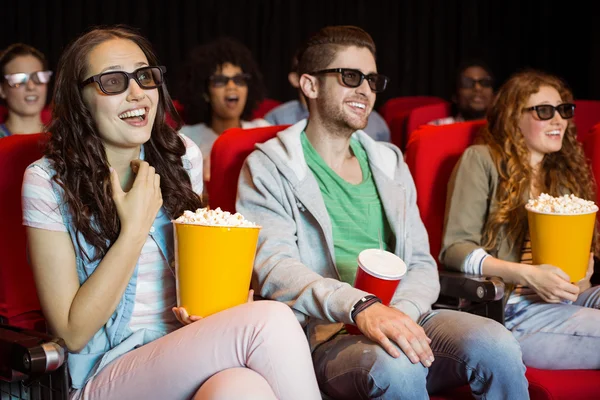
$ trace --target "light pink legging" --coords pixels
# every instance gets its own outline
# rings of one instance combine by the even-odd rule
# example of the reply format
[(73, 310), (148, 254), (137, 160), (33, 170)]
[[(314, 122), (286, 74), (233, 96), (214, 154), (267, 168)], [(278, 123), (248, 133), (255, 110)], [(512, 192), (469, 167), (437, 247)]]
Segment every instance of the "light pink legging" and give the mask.
[[(113, 361), (88, 382), (80, 394), (83, 399), (192, 399), (263, 399), (300, 400), (321, 399), (306, 338), (300, 326), (288, 306), (273, 301), (259, 301), (238, 306), (191, 324), (130, 352)], [(206, 387), (200, 387), (206, 382)]]

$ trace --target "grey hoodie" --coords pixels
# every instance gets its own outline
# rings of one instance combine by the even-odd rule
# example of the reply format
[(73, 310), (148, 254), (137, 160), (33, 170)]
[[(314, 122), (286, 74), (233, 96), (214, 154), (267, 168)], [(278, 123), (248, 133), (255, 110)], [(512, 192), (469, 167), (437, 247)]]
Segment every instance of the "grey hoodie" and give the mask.
[[(256, 293), (266, 298), (284, 302), (293, 309), (301, 324), (306, 327), (311, 349), (335, 335), (342, 327), (341, 323), (352, 323), (350, 315), (353, 305), (368, 294), (340, 281), (335, 261), (331, 222), (318, 185), (304, 158), (300, 137), (307, 124), (307, 120), (302, 120), (265, 143), (257, 145), (257, 149), (247, 158), (240, 175), (236, 209), (248, 219), (262, 225), (254, 267), (253, 284)], [(430, 310), (439, 293), (439, 279), (435, 262), (430, 254), (427, 234), (416, 205), (416, 192), (412, 178), (399, 149), (394, 145), (375, 141), (362, 131), (353, 133), (367, 153), (371, 170), (387, 217), (396, 239), (392, 245), (396, 254), (404, 260), (408, 269), (391, 302), (391, 306), (405, 313), (415, 321)]]

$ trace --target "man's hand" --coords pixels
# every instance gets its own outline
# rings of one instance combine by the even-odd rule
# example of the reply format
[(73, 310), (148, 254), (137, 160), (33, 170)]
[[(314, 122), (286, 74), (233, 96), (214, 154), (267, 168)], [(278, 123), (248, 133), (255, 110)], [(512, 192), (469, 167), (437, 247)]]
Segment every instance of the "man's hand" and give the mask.
[(426, 367), (430, 367), (435, 358), (429, 345), (431, 341), (426, 335), (422, 327), (417, 324), (405, 314), (398, 310), (378, 303), (371, 306), (358, 314), (355, 318), (357, 327), (366, 337), (379, 344), (394, 358), (401, 356), (398, 350), (391, 341), (396, 343), (409, 359), (415, 364), (420, 362)]

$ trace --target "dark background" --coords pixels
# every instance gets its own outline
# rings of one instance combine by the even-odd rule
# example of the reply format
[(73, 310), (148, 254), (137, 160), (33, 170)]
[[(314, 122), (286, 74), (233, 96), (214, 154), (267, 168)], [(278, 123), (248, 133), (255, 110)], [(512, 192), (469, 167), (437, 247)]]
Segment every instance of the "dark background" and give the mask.
[(269, 97), (283, 101), (296, 97), (286, 81), (290, 60), (297, 46), (311, 34), (326, 25), (349, 24), (361, 26), (372, 35), (378, 47), (378, 70), (392, 78), (387, 91), (378, 96), (378, 107), (388, 98), (412, 95), (432, 95), (449, 98), (456, 67), (461, 59), (475, 56), (484, 58), (492, 67), (499, 83), (517, 70), (527, 67), (539, 68), (563, 77), (570, 85), (578, 99), (600, 99), (600, 15), (596, 1), (560, 1), (412, 0), (408, 1), (380, 0), (227, 0), (171, 1), (163, 0), (127, 1), (123, 0), (85, 1), (12, 1), (0, 0), (0, 49), (16, 41), (26, 42), (47, 54), (51, 68), (55, 68), (60, 53), (71, 40), (94, 25), (124, 23), (136, 27), (153, 43), (161, 61), (168, 69), (168, 82), (171, 87), (177, 77), (178, 67), (191, 47), (222, 35), (237, 38), (251, 49), (263, 72)]

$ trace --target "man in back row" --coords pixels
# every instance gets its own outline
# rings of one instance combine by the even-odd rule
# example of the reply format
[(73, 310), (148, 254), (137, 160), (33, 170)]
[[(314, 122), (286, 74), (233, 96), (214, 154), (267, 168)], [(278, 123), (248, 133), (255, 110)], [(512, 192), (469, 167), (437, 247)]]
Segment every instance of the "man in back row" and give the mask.
[[(429, 393), (469, 383), (476, 398), (529, 398), (519, 344), (501, 324), (478, 316), (452, 311), (431, 311), (431, 305), (439, 295), (439, 280), (435, 263), (429, 252), (428, 238), (417, 208), (414, 184), (400, 151), (393, 145), (374, 141), (362, 131), (375, 102), (376, 93), (385, 90), (388, 78), (377, 73), (374, 42), (366, 32), (355, 26), (326, 27), (309, 40), (299, 54), (300, 87), (310, 110), (310, 117), (279, 133), (277, 137), (257, 147), (247, 160), (240, 176), (237, 210), (262, 226), (255, 263), (253, 286), (261, 296), (288, 303), (306, 329), (321, 390), (335, 399), (427, 399)], [(358, 252), (368, 248), (378, 248), (380, 233), (386, 249), (404, 259), (408, 269), (389, 306), (382, 305), (375, 296), (352, 287)], [(348, 335), (343, 328), (343, 323), (356, 325), (363, 335)]]
[(434, 120), (428, 123), (431, 125), (446, 125), (461, 122), (485, 119), (487, 112), (491, 105), (494, 98), (494, 79), (491, 70), (484, 61), (475, 59), (471, 59), (462, 62), (458, 68), (454, 83), (452, 99), (451, 116)]

